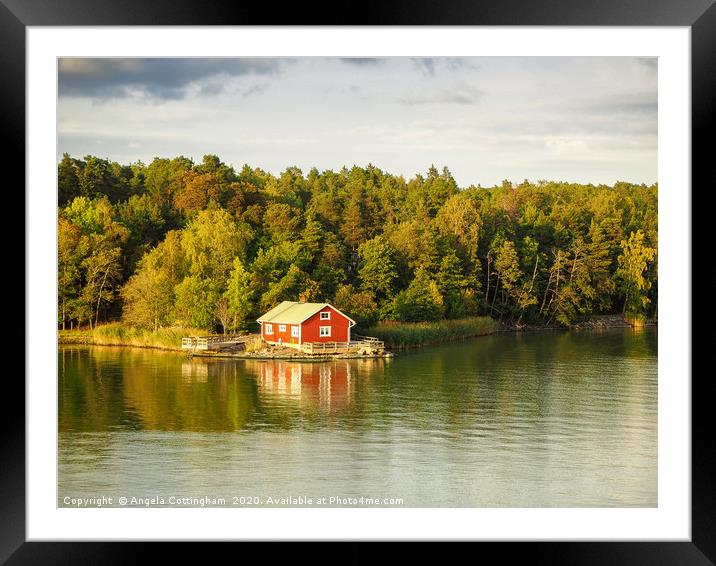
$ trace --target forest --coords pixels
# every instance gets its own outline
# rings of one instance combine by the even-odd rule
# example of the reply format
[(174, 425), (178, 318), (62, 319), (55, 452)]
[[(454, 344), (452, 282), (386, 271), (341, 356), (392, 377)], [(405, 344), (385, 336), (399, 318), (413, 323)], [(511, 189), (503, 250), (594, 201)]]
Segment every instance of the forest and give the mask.
[(176, 325), (226, 333), (255, 328), (255, 318), (282, 300), (328, 301), (366, 327), (381, 321), (418, 322), (486, 315), (516, 325), (569, 325), (590, 315), (618, 313), (640, 319), (657, 317), (657, 186), (619, 182), (612, 186), (545, 181), (513, 183), (507, 180), (495, 187), (458, 187), (448, 168), (428, 170), (409, 179), (382, 171), (373, 165), (305, 173), (291, 166), (277, 176), (245, 164), (240, 171), (207, 154), (199, 164), (183, 156), (124, 165), (94, 156), (77, 159), (65, 153), (58, 165), (58, 324), (60, 329), (92, 328), (109, 320), (152, 331)]

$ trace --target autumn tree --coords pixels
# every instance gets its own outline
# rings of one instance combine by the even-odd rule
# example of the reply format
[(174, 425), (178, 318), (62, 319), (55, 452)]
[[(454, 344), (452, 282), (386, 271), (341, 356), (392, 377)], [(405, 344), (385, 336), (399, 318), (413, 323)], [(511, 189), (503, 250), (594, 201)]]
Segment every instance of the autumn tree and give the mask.
[(237, 222), (226, 210), (219, 208), (211, 208), (201, 211), (187, 226), (182, 232), (181, 239), (184, 252), (189, 263), (191, 272), (203, 278), (212, 280), (216, 286), (222, 286), (225, 282), (229, 272), (232, 268), (234, 258), (238, 257), (242, 261), (246, 260), (248, 247), (254, 233), (249, 226), (241, 222)]
[(640, 230), (629, 234), (628, 240), (621, 240), (622, 253), (618, 258), (618, 267), (615, 274), (620, 283), (621, 290), (624, 295), (623, 313), (633, 316), (640, 316), (644, 313), (650, 302), (647, 293), (651, 286), (651, 282), (644, 276), (651, 262), (656, 258), (656, 249), (646, 245), (644, 233)]
[(546, 181), (501, 182), (495, 186), (458, 188), (448, 169), (431, 166), (425, 174), (406, 178), (387, 173), (372, 164), (321, 171), (313, 167), (305, 176), (298, 167), (288, 167), (277, 175), (245, 165), (238, 172), (215, 155), (205, 155), (198, 164), (185, 157), (122, 164), (90, 155), (80, 159), (64, 154), (58, 163), (58, 323), (64, 327), (122, 318), (129, 324), (153, 329), (169, 324), (184, 323), (235, 330), (276, 301), (284, 299), (340, 300), (363, 319), (424, 317), (409, 312), (408, 300), (425, 301), (435, 283), (446, 318), (487, 313), (517, 322), (569, 325), (579, 318), (620, 308), (631, 316), (644, 314), (657, 304), (658, 187), (619, 182), (612, 186)]
[(172, 323), (174, 319), (175, 296), (174, 290), (188, 272), (189, 265), (181, 245), (181, 233), (171, 230), (160, 244), (145, 254), (139, 263), (135, 272), (124, 285), (121, 292), (124, 302), (122, 318), (128, 325), (156, 330), (161, 327)]

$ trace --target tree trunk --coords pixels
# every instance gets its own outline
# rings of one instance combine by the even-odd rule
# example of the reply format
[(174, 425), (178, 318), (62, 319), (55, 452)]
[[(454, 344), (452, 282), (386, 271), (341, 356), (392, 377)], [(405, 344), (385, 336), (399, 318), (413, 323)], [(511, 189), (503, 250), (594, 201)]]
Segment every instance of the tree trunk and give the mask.
[(488, 301), (490, 286), (490, 255), (488, 252), (487, 257), (487, 281), (485, 299), (486, 304)]
[(538, 263), (539, 259), (539, 255), (536, 255), (535, 268), (534, 266), (533, 275), (531, 281), (530, 287), (528, 292), (531, 293), (533, 288), (535, 279), (536, 278)]
[(570, 274), (570, 281), (569, 279), (570, 285), (572, 282), (574, 273), (576, 269), (576, 267), (578, 256), (578, 250), (577, 252), (576, 250), (572, 268)]
[(96, 310), (95, 322), (95, 326), (97, 326), (98, 322), (99, 311), (102, 291), (109, 271), (109, 267), (108, 267), (105, 272), (99, 292)]
[(542, 316), (545, 306), (547, 298), (548, 292), (549, 294), (552, 278), (551, 272), (550, 274), (547, 286), (546, 285), (545, 291), (543, 296), (543, 300), (540, 307), (539, 315)]
[[(555, 275), (555, 288), (548, 304), (546, 308), (545, 315), (549, 315), (549, 310), (555, 298), (558, 298), (559, 287), (561, 267), (561, 255), (559, 261)], [(550, 323), (554, 315), (554, 314), (550, 315), (546, 324), (547, 325)]]
[[(66, 300), (65, 293), (64, 289), (63, 289), (62, 296), (62, 330), (65, 331), (65, 304)], [(63, 262), (62, 279), (63, 287), (66, 281), (66, 266)]]
[(494, 306), (497, 295), (497, 293), (499, 288), (500, 276), (498, 272), (497, 277), (496, 286), (495, 286), (493, 298), (491, 306), (491, 311), (490, 309), (491, 315), (494, 311)]

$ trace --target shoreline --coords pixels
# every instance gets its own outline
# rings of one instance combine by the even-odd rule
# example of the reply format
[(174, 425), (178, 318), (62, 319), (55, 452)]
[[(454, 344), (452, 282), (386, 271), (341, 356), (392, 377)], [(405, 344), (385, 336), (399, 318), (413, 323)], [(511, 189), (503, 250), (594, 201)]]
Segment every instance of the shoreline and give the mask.
[[(342, 359), (384, 359), (394, 357), (394, 351), (408, 351), (422, 348), (463, 341), (506, 332), (518, 333), (523, 332), (554, 331), (590, 331), (620, 328), (641, 328), (658, 326), (657, 321), (648, 321), (641, 325), (630, 324), (620, 315), (597, 315), (578, 322), (569, 327), (532, 325), (517, 325), (505, 323), (490, 319), (495, 326), (478, 332), (445, 336), (414, 343), (399, 343), (386, 346), (391, 349), (381, 354), (349, 354), (307, 355), (298, 352), (294, 353), (284, 348), (279, 351), (264, 350), (249, 352), (188, 352), (179, 346), (176, 347), (164, 344), (132, 343), (128, 341), (115, 341), (95, 337), (92, 331), (57, 331), (58, 346), (101, 346), (125, 348), (138, 348), (185, 354), (189, 358), (193, 357), (227, 359), (312, 361), (318, 362)], [(469, 319), (457, 319), (464, 321)]]

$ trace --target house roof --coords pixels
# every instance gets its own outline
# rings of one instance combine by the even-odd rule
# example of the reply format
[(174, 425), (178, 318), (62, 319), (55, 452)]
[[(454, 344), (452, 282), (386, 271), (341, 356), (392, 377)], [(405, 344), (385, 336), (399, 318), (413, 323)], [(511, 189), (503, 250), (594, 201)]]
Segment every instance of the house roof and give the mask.
[(335, 310), (345, 317), (354, 325), (355, 321), (328, 303), (312, 303), (288, 301), (284, 301), (257, 319), (257, 322), (271, 322), (287, 324), (300, 324), (317, 313), (325, 307), (328, 306)]

